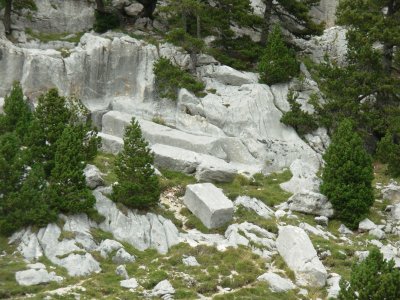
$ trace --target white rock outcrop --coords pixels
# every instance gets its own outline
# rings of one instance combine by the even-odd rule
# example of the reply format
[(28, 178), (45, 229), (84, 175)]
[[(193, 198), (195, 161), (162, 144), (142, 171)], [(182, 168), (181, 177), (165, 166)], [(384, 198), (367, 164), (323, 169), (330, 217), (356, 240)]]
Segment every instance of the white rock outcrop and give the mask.
[(139, 285), (136, 279), (134, 278), (130, 278), (132, 279), (128, 279), (120, 281), (120, 286), (124, 288), (131, 289), (136, 289)]
[(205, 183), (201, 184), (187, 185), (184, 199), (184, 203), (191, 212), (200, 219), (207, 228), (215, 228), (220, 226), (231, 220), (233, 216), (233, 203), (223, 194), (222, 190), (209, 183)]
[(267, 282), (271, 291), (279, 293), (283, 293), (296, 288), (296, 287), (290, 279), (287, 279), (280, 276), (279, 275), (272, 272), (268, 272), (261, 275), (256, 279), (259, 281), (263, 281)]
[(64, 277), (58, 276), (53, 272), (48, 273), (48, 271), (44, 269), (38, 269), (40, 270), (32, 269), (28, 269), (30, 270), (20, 271), (16, 272), (15, 278), (19, 285), (25, 286), (29, 286), (41, 284), (46, 283), (53, 281), (60, 282), (64, 279), (62, 278)]
[(336, 299), (338, 296), (340, 292), (340, 285), (339, 285), (341, 278), (341, 276), (335, 273), (331, 273), (333, 274), (330, 274), (328, 280), (327, 279), (328, 291), (328, 299), (332, 299), (330, 298)]
[(193, 267), (200, 266), (200, 265), (197, 260), (194, 256), (187, 256), (189, 257), (184, 257), (182, 260), (183, 264), (187, 266), (191, 266)]
[(400, 203), (400, 187), (396, 182), (392, 181), (390, 184), (382, 188), (381, 192), (382, 194), (382, 198), (385, 199), (389, 200), (393, 203), (396, 204)]
[(297, 283), (302, 286), (312, 286), (321, 287), (326, 284), (327, 276), (327, 271), (319, 259), (316, 251), (308, 236), (304, 230), (298, 227), (288, 225), (279, 227), (279, 233), (275, 243), (278, 251), (290, 269), (294, 271)]
[(102, 173), (100, 171), (96, 166), (88, 164), (85, 168), (84, 171), (85, 178), (86, 180), (86, 184), (90, 189), (94, 189), (100, 186), (104, 185), (104, 181), (102, 177)]
[(274, 211), (261, 201), (255, 198), (251, 198), (247, 196), (238, 196), (234, 202), (235, 208), (236, 209), (240, 206), (253, 211), (258, 215), (266, 219), (271, 219), (274, 215)]
[(161, 296), (175, 294), (175, 290), (171, 284), (168, 280), (164, 280), (160, 282), (152, 289), (151, 295), (154, 297), (159, 297)]
[(360, 232), (364, 232), (372, 230), (377, 228), (377, 225), (367, 218), (363, 220), (359, 223), (358, 229)]
[(131, 245), (140, 250), (145, 250), (151, 248), (156, 249), (159, 253), (166, 254), (169, 248), (179, 243), (179, 233), (177, 228), (170, 220), (152, 213), (142, 214), (130, 210), (125, 214), (118, 209), (115, 203), (102, 194), (99, 190), (92, 191), (96, 199), (96, 207), (99, 213), (105, 217), (105, 221), (98, 226), (103, 230), (112, 233), (116, 239), (130, 243)]
[(310, 191), (304, 191), (295, 194), (288, 199), (287, 203), (290, 210), (304, 213), (309, 214), (328, 217), (333, 217), (334, 211), (331, 203), (329, 202), (327, 197), (319, 193), (314, 192)]

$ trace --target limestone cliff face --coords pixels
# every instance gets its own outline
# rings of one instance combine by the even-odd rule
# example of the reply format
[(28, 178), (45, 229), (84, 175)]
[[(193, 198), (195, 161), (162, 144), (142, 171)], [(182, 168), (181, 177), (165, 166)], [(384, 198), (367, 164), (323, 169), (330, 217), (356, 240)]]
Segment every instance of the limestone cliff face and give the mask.
[(339, 0), (321, 0), (319, 5), (313, 8), (311, 12), (312, 16), (318, 21), (321, 22), (325, 22), (326, 26), (326, 28), (329, 28), (335, 25), (336, 18), (335, 14), (336, 14), (337, 7), (339, 3)]
[[(177, 141), (162, 137), (159, 129), (149, 126), (149, 135), (155, 136), (154, 142), (198, 152), (195, 145), (199, 136), (204, 136), (212, 139), (210, 148), (204, 148), (201, 153), (212, 155), (235, 165), (240, 170), (252, 172), (261, 171), (275, 171), (288, 166), (298, 158), (318, 168), (320, 157), (292, 129), (279, 122), (283, 111), (288, 108), (286, 100), (288, 85), (270, 86), (258, 84), (258, 76), (253, 73), (240, 72), (228, 67), (209, 64), (213, 59), (205, 57), (201, 60), (205, 65), (198, 67), (198, 74), (206, 84), (208, 89), (215, 89), (216, 93), (210, 93), (203, 98), (198, 98), (183, 90), (179, 96), (178, 102), (158, 98), (154, 91), (153, 62), (162, 55), (168, 57), (181, 66), (188, 67), (189, 56), (170, 45), (166, 44), (157, 47), (121, 34), (99, 36), (88, 33), (83, 36), (79, 45), (64, 59), (57, 50), (41, 50), (20, 48), (5, 40), (0, 40), (0, 96), (4, 96), (14, 80), (20, 81), (27, 96), (33, 99), (50, 88), (57, 87), (63, 95), (75, 95), (82, 99), (103, 126), (103, 132), (120, 138), (123, 128), (126, 124), (125, 120), (134, 115), (140, 119), (150, 121), (156, 116), (165, 120), (166, 124), (176, 130)], [(120, 112), (109, 115), (107, 111)]]
[(14, 28), (21, 30), (28, 28), (44, 33), (67, 33), (82, 32), (92, 28), (94, 17), (94, 10), (95, 6), (94, 1), (82, 0), (34, 0), (38, 11), (33, 11), (23, 10), (12, 15), (12, 23)]

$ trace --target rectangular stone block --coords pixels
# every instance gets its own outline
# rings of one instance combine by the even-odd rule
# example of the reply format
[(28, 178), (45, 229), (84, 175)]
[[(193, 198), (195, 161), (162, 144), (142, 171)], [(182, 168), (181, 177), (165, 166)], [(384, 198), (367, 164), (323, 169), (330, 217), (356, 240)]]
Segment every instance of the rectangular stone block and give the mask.
[(219, 188), (210, 183), (203, 183), (201, 184), (195, 184), (187, 186), (184, 198), (184, 203), (191, 212), (200, 219), (205, 226), (210, 229), (218, 227), (233, 219), (233, 204), (223, 193)]

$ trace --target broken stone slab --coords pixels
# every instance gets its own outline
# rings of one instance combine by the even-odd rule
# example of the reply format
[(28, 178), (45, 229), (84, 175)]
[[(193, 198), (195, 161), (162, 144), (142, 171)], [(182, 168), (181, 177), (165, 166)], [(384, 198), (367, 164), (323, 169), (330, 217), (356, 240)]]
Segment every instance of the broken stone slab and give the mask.
[(155, 166), (159, 168), (174, 170), (188, 174), (195, 174), (197, 181), (202, 181), (231, 182), (238, 171), (224, 160), (205, 154), (201, 154), (188, 150), (171, 146), (159, 144), (155, 144), (151, 148), (155, 156), (154, 161)]
[(121, 248), (120, 248), (112, 259), (113, 262), (117, 264), (123, 264), (130, 263), (135, 261), (135, 256), (132, 255), (128, 253), (125, 249)]
[(261, 201), (255, 198), (253, 198), (246, 196), (238, 196), (234, 202), (235, 207), (243, 206), (245, 208), (253, 211), (258, 215), (266, 219), (271, 219), (274, 215), (274, 211)]
[(168, 280), (164, 280), (160, 282), (152, 289), (151, 295), (156, 297), (163, 296), (169, 294), (175, 294), (175, 290), (171, 284)]
[(322, 287), (326, 284), (327, 276), (327, 271), (319, 259), (316, 251), (306, 232), (302, 228), (289, 225), (279, 227), (279, 233), (276, 242), (276, 246), (278, 251), (290, 269), (294, 271), (297, 283), (302, 286), (313, 286)]
[(256, 279), (259, 281), (264, 281), (268, 283), (271, 291), (273, 292), (280, 293), (287, 292), (287, 291), (295, 289), (296, 287), (290, 279), (287, 279), (280, 276), (272, 272), (268, 272), (261, 275)]
[(115, 273), (115, 274), (124, 278), (125, 279), (129, 279), (129, 277), (126, 269), (124, 265), (120, 265), (116, 268)]
[(359, 223), (358, 230), (361, 232), (366, 232), (377, 228), (377, 225), (367, 218), (363, 220)]
[(85, 276), (89, 275), (93, 273), (97, 273), (101, 272), (100, 264), (96, 261), (90, 253), (84, 254), (71, 254), (65, 258), (61, 259), (57, 264), (67, 269), (68, 275), (71, 276)]
[(329, 220), (326, 216), (318, 216), (313, 219), (317, 222), (315, 223), (317, 223), (324, 226), (328, 226)]
[(223, 194), (222, 190), (209, 183), (188, 185), (186, 188), (186, 192), (184, 198), (184, 203), (191, 212), (200, 219), (205, 226), (210, 229), (218, 227), (232, 220), (233, 214), (233, 203)]
[(47, 270), (43, 269), (35, 270), (37, 269), (28, 269), (30, 270), (20, 271), (16, 272), (15, 278), (19, 285), (25, 286), (29, 286), (41, 284), (46, 283), (53, 281), (60, 282), (64, 279), (62, 278), (64, 277), (58, 276), (53, 272), (48, 273)]
[(155, 249), (162, 254), (166, 254), (169, 248), (179, 243), (179, 232), (175, 225), (170, 220), (158, 215), (152, 213), (142, 214), (134, 210), (128, 210), (125, 212), (121, 212), (114, 203), (101, 192), (103, 189), (93, 191), (96, 201), (95, 206), (99, 213), (106, 218), (99, 226), (104, 231), (112, 233), (115, 238), (121, 241), (127, 242), (139, 250), (143, 251), (149, 248)]
[(136, 289), (139, 285), (136, 279), (134, 278), (130, 278), (132, 279), (128, 279), (120, 281), (120, 286), (124, 288), (131, 289)]
[(245, 84), (258, 83), (258, 76), (256, 73), (244, 72), (236, 70), (228, 66), (223, 65), (219, 66), (208, 65), (201, 68), (200, 70), (202, 77), (208, 77), (213, 78), (226, 85), (240, 86)]
[(382, 198), (385, 199), (389, 200), (393, 203), (395, 204), (400, 202), (400, 186), (395, 181), (391, 181), (390, 184), (382, 188), (381, 193), (382, 191)]
[(194, 266), (192, 267), (200, 266), (200, 265), (194, 256), (187, 256), (189, 257), (184, 257), (182, 260), (183, 264), (187, 266)]
[(329, 278), (327, 279), (328, 291), (328, 299), (332, 299), (331, 298), (335, 299), (337, 298), (339, 294), (341, 289), (339, 284), (341, 279), (341, 276), (335, 273), (331, 273), (333, 274), (329, 274)]
[(31, 269), (35, 269), (38, 270), (42, 269), (46, 269), (46, 266), (44, 264), (40, 263), (35, 263), (33, 264), (28, 264), (27, 267)]
[(101, 138), (101, 150), (107, 153), (110, 153), (115, 155), (119, 153), (122, 150), (123, 146), (123, 139), (112, 135), (101, 132), (97, 135)]
[(370, 229), (369, 234), (372, 236), (380, 240), (384, 239), (386, 236), (384, 231), (378, 228), (375, 228), (371, 230)]
[(106, 239), (107, 240), (103, 240), (97, 248), (96, 251), (99, 251), (101, 256), (104, 258), (107, 258), (109, 254), (116, 250), (123, 248), (123, 245), (120, 243), (114, 240)]
[(280, 187), (284, 190), (289, 192), (293, 194), (300, 193), (304, 191), (308, 191), (319, 192), (319, 188), (321, 181), (316, 175), (320, 167), (314, 163), (309, 163), (299, 159), (295, 159), (291, 164), (289, 168), (293, 176), (289, 181), (280, 184)]
[(341, 224), (338, 230), (339, 232), (340, 233), (345, 235), (349, 235), (353, 234), (353, 232), (343, 224)]
[(84, 170), (84, 174), (86, 179), (86, 184), (90, 189), (94, 189), (100, 186), (102, 186), (104, 185), (104, 181), (102, 177), (102, 173), (100, 171), (97, 167), (93, 165), (87, 164)]
[(290, 210), (299, 212), (321, 216), (329, 217), (333, 217), (334, 211), (332, 205), (328, 200), (328, 198), (322, 194), (310, 191), (303, 191), (298, 193), (297, 193), (290, 197), (287, 202)]

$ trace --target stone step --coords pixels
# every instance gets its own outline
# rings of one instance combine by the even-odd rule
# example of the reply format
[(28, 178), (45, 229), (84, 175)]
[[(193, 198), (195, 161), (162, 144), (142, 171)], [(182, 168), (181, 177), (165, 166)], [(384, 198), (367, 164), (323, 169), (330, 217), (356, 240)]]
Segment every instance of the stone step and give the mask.
[(221, 159), (205, 154), (201, 154), (180, 148), (161, 144), (154, 144), (151, 148), (155, 156), (154, 165), (158, 168), (162, 168), (182, 172), (188, 174), (195, 174), (197, 181), (210, 182), (231, 182), (237, 173), (236, 169), (228, 163)]
[[(165, 126), (149, 121), (138, 119), (143, 135), (150, 144), (163, 144), (203, 154), (210, 155), (228, 161), (234, 161), (249, 164), (255, 163), (255, 160), (244, 145), (238, 138), (222, 137), (216, 137), (192, 134)], [(116, 111), (111, 111), (103, 115), (102, 122), (102, 132), (106, 134), (122, 138), (123, 136), (125, 127), (131, 122), (132, 115)]]
[(101, 137), (101, 150), (107, 153), (111, 153), (115, 155), (119, 153), (122, 150), (123, 146), (123, 139), (119, 137), (108, 134), (101, 132), (97, 134), (99, 135), (97, 136)]

